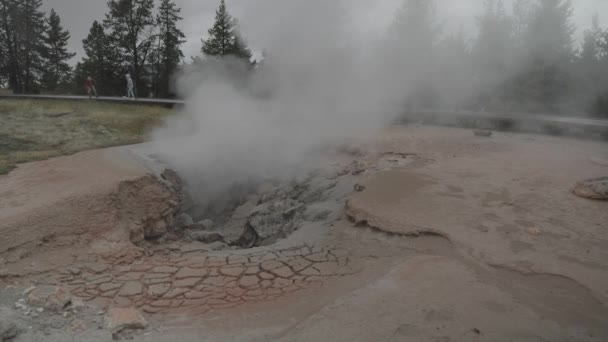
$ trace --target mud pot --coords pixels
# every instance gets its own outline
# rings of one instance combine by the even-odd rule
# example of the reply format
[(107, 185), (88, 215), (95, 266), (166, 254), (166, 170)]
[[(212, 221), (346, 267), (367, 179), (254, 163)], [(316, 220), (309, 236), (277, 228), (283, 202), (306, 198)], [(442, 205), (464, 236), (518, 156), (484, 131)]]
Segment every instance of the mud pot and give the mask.
[(220, 205), (200, 205), (176, 171), (155, 161), (145, 145), (100, 150), (23, 165), (9, 175), (0, 177), (0, 323), (0, 333), (6, 341), (106, 341), (128, 339), (139, 341), (317, 341), (605, 341), (608, 337), (608, 201), (597, 200), (608, 168), (598, 161), (608, 156), (608, 144), (563, 138), (499, 133), (481, 137), (468, 130), (411, 126), (392, 128), (347, 147), (326, 152), (313, 167), (295, 179), (275, 180), (240, 187)]

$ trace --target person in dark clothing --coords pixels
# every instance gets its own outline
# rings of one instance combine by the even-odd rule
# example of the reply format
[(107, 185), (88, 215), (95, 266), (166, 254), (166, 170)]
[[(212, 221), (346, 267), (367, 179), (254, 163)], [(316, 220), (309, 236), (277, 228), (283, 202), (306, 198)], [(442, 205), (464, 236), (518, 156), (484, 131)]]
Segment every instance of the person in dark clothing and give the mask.
[(85, 81), (85, 88), (89, 96), (89, 98), (92, 98), (93, 93), (97, 99), (98, 96), (96, 91), (95, 80), (90, 76), (89, 75)]

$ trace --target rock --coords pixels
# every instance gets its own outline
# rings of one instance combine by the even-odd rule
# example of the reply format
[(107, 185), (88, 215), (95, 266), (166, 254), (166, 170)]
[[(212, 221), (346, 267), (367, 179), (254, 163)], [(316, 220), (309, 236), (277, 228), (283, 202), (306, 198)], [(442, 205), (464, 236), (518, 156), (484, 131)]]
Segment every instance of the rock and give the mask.
[[(135, 243), (142, 242), (142, 230), (144, 239), (157, 239), (165, 235), (171, 225), (174, 213), (180, 211), (181, 199), (181, 193), (174, 186), (160, 180), (151, 174), (146, 176), (135, 180), (124, 181), (120, 183), (117, 193), (114, 196), (114, 206), (118, 211), (119, 219), (124, 227), (130, 234), (131, 242)], [(167, 179), (172, 178), (167, 175)]]
[(493, 132), (489, 130), (475, 130), (474, 132), (475, 136), (484, 137), (491, 137), (493, 134)]
[(30, 292), (28, 296), (28, 305), (36, 307), (42, 307), (54, 311), (62, 311), (71, 301), (71, 296), (68, 290), (64, 287), (46, 286), (40, 286)]
[(251, 200), (237, 208), (227, 223), (218, 233), (222, 235), (225, 243), (232, 246), (235, 245), (240, 245), (250, 239), (251, 235), (247, 228), (248, 219), (251, 213), (257, 207), (257, 200)]
[(301, 202), (291, 199), (285, 199), (262, 204), (256, 207), (248, 219), (248, 223), (262, 241), (270, 241), (285, 236), (298, 228), (297, 222), (301, 219), (306, 208)]
[(187, 237), (194, 241), (198, 241), (207, 244), (216, 242), (223, 241), (224, 237), (217, 232), (213, 232), (197, 231), (188, 230), (186, 233)]
[(190, 215), (189, 215), (185, 213), (180, 213), (182, 214), (177, 215), (173, 222), (173, 228), (178, 230), (182, 230), (194, 224), (194, 222)]
[(69, 267), (71, 268), (68, 268), (68, 271), (73, 275), (79, 275), (81, 274), (81, 270), (77, 268), (73, 267)]
[(358, 183), (354, 185), (354, 190), (357, 192), (361, 192), (365, 190), (366, 188), (365, 186)]
[(536, 227), (530, 227), (526, 229), (526, 232), (531, 235), (536, 236), (540, 235), (542, 234), (542, 230), (540, 228)]
[(12, 341), (21, 333), (21, 329), (14, 323), (10, 323), (0, 322), (0, 341), (4, 342), (8, 342)]
[(214, 228), (214, 223), (213, 221), (209, 219), (205, 219), (205, 220), (200, 221), (196, 224), (199, 226), (204, 230), (210, 230)]
[(603, 177), (599, 178), (591, 179), (578, 183), (573, 192), (577, 196), (589, 199), (598, 200), (608, 200), (608, 177)]
[(137, 309), (133, 308), (111, 308), (108, 312), (106, 316), (106, 326), (114, 335), (124, 330), (139, 330), (147, 328), (148, 324), (145, 319)]
[(35, 289), (37, 288), (35, 286), (31, 286), (29, 287), (23, 291), (23, 296), (27, 296), (28, 295)]
[(175, 191), (180, 192), (183, 188), (183, 183), (181, 179), (177, 173), (174, 170), (170, 169), (165, 169), (161, 174), (161, 178), (169, 183), (173, 187)]
[(224, 243), (218, 241), (207, 245), (205, 248), (206, 249), (211, 251), (220, 250), (226, 249), (228, 246)]
[(159, 220), (151, 224), (145, 226), (144, 229), (144, 235), (146, 239), (156, 239), (161, 237), (165, 235), (168, 231), (167, 227), (167, 223), (164, 220), (160, 219)]

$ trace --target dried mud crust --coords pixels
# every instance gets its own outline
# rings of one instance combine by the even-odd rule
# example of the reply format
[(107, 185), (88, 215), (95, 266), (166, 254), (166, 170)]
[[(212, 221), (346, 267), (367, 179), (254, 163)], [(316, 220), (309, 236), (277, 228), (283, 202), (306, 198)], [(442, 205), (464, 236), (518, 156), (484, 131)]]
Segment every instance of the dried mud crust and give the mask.
[(75, 267), (62, 270), (59, 281), (66, 285), (72, 293), (87, 302), (101, 307), (112, 306), (134, 306), (149, 314), (164, 313), (185, 309), (194, 314), (233, 307), (243, 303), (252, 303), (271, 300), (303, 289), (320, 287), (326, 282), (338, 277), (347, 276), (358, 272), (357, 268), (345, 250), (316, 247), (302, 246), (288, 249), (244, 253), (195, 253), (161, 254), (141, 259), (128, 266), (118, 266), (102, 265)]

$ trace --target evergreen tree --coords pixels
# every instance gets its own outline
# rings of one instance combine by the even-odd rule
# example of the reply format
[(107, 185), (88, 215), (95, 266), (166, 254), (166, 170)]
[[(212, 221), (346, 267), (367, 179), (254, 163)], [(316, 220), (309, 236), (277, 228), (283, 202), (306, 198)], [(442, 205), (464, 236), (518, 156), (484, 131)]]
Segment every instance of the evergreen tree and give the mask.
[(152, 45), (154, 40), (154, 36), (152, 31), (155, 24), (153, 14), (154, 4), (153, 0), (110, 0), (108, 3), (109, 10), (104, 21), (104, 26), (110, 30), (110, 35), (116, 47), (120, 51), (126, 65), (130, 72), (136, 87), (136, 96), (138, 90), (142, 92), (146, 86), (147, 61), (149, 60), (149, 55), (152, 51)]
[(16, 93), (23, 91), (22, 82), (21, 64), (18, 53), (19, 51), (17, 37), (17, 32), (18, 12), (19, 8), (17, 0), (0, 0), (0, 49), (4, 58), (0, 58), (0, 71), (8, 81), (8, 86)]
[(229, 14), (225, 4), (225, 0), (221, 0), (219, 7), (216, 12), (215, 21), (213, 27), (208, 31), (209, 35), (208, 39), (203, 41), (202, 51), (205, 55), (210, 56), (222, 57), (231, 55), (237, 57), (249, 60), (252, 56), (251, 52), (246, 46), (238, 31), (238, 26), (235, 19)]
[(526, 33), (526, 47), (530, 53), (533, 59), (540, 59), (552, 63), (563, 63), (572, 61), (574, 53), (573, 45), (575, 28), (570, 21), (573, 14), (573, 9), (571, 0), (539, 0), (539, 4), (534, 12), (530, 24)]
[(436, 68), (438, 61), (436, 50), (437, 46), (440, 41), (441, 28), (437, 21), (435, 2), (431, 0), (405, 0), (403, 6), (397, 11), (394, 21), (389, 29), (389, 38), (387, 42), (387, 52), (391, 59), (386, 62), (392, 64), (388, 69), (391, 73), (400, 72), (399, 76), (409, 90), (407, 95), (406, 104), (409, 111), (418, 108), (431, 108), (438, 105), (437, 82), (438, 73)]
[(155, 95), (158, 97), (171, 97), (171, 78), (184, 56), (180, 46), (184, 43), (185, 34), (177, 27), (177, 23), (183, 18), (180, 15), (181, 9), (177, 7), (174, 1), (170, 0), (162, 0), (159, 9), (156, 22), (160, 32), (158, 38), (158, 45), (156, 50)]
[(501, 101), (498, 97), (497, 91), (514, 71), (516, 55), (514, 39), (513, 19), (508, 16), (502, 0), (486, 0), (484, 4), (484, 12), (478, 19), (479, 32), (473, 48), (473, 60), (476, 66), (474, 74), (475, 87), (480, 93), (478, 106), (488, 109), (503, 109)]
[(44, 36), (44, 40), (46, 45), (45, 52), (45, 64), (42, 82), (44, 88), (51, 91), (55, 91), (60, 84), (66, 84), (69, 80), (71, 69), (68, 61), (76, 55), (67, 51), (67, 47), (70, 37), (70, 33), (61, 26), (61, 20), (53, 8), (51, 10), (48, 20), (47, 32)]
[(83, 58), (82, 62), (78, 64), (75, 70), (75, 84), (79, 93), (84, 93), (83, 87), (85, 78), (91, 75), (96, 81), (98, 94), (111, 95), (119, 95), (124, 94), (124, 84), (121, 63), (122, 59), (111, 38), (106, 33), (102, 25), (98, 22), (94, 21), (87, 38), (83, 40), (83, 45), (86, 56)]
[(23, 92), (28, 93), (33, 92), (38, 90), (39, 81), (44, 70), (44, 61), (45, 47), (43, 38), (46, 27), (45, 13), (41, 11), (42, 4), (42, 0), (22, 0), (17, 2), (18, 6), (17, 15), (19, 24), (19, 29), (15, 28), (16, 32), (18, 48), (18, 57), (22, 62), (22, 82)]

